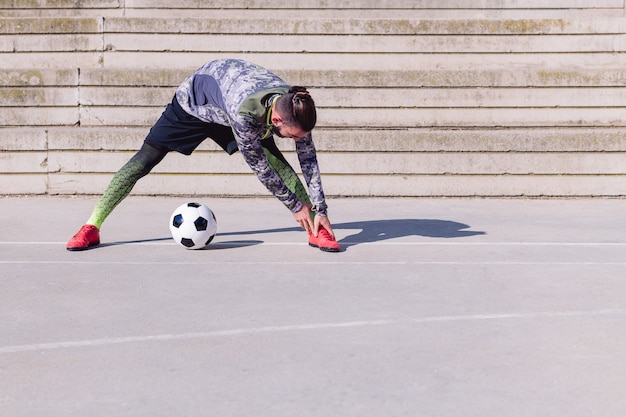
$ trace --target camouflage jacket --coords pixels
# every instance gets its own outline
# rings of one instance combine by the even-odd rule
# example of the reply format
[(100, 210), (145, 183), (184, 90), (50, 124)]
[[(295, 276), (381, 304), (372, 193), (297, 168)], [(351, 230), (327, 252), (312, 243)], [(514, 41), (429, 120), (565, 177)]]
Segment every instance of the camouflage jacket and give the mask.
[[(302, 203), (286, 186), (278, 174), (270, 167), (261, 145), (261, 140), (266, 134), (269, 127), (266, 123), (267, 106), (265, 102), (270, 95), (286, 93), (290, 86), (277, 76), (264, 68), (242, 60), (225, 59), (208, 62), (183, 81), (176, 91), (177, 101), (186, 112), (203, 121), (230, 126), (233, 130), (238, 147), (245, 160), (263, 185), (287, 207), (294, 213), (301, 209)], [(319, 214), (326, 215), (326, 209), (316, 153), (311, 134), (295, 142), (296, 151), (303, 175), (307, 183), (312, 204), (319, 207)]]

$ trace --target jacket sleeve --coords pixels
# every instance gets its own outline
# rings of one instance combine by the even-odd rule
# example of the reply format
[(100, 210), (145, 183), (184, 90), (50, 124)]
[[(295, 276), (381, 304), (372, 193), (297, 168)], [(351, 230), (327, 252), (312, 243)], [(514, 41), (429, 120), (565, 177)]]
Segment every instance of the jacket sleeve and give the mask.
[(259, 132), (263, 132), (263, 125), (245, 117), (239, 117), (231, 123), (236, 137), (238, 147), (244, 159), (262, 184), (293, 213), (299, 211), (302, 207), (303, 203), (299, 201), (296, 195), (289, 190), (280, 177), (270, 166), (261, 144), (261, 139)]
[(321, 175), (316, 155), (316, 150), (310, 133), (296, 142), (296, 148), (297, 154), (304, 178), (307, 184), (313, 205), (316, 209), (318, 214), (326, 216), (327, 212), (327, 207), (325, 202), (325, 198), (321, 180)]

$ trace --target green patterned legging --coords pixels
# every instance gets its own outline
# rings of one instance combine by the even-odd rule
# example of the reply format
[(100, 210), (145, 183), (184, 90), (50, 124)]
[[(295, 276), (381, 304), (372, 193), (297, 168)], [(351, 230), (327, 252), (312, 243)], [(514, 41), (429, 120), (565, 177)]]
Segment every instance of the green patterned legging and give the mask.
[[(107, 188), (96, 205), (87, 223), (100, 228), (102, 224), (119, 203), (127, 197), (139, 179), (148, 174), (167, 154), (169, 150), (156, 148), (144, 142), (142, 147), (113, 177)], [(280, 152), (271, 137), (263, 141), (264, 150), (270, 166), (283, 180), (288, 189), (294, 193), (300, 201), (310, 204), (310, 200), (306, 190), (296, 173)]]
[(104, 221), (119, 203), (127, 197), (139, 179), (146, 175), (164, 158), (168, 151), (164, 149), (158, 149), (144, 142), (142, 147), (113, 177), (104, 193), (99, 200), (87, 222), (100, 228)]
[(294, 170), (277, 147), (273, 137), (270, 137), (261, 141), (266, 157), (270, 166), (281, 178), (289, 190), (297, 196), (298, 200), (311, 205), (311, 202), (305, 187)]

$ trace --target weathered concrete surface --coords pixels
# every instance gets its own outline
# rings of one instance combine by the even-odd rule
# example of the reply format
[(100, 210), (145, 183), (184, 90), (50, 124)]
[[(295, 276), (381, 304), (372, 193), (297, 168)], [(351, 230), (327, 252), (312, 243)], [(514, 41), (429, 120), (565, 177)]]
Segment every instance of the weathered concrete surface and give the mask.
[(204, 251), (187, 251), (170, 241), (166, 219), (184, 199), (133, 197), (124, 201), (102, 227), (102, 247), (79, 253), (68, 253), (63, 246), (88, 215), (96, 200), (92, 198), (0, 198), (0, 411), (0, 415), (24, 417), (220, 415), (237, 416), (481, 416), (621, 416), (626, 412), (626, 335), (626, 277), (624, 200), (336, 199), (329, 201), (335, 232), (346, 251), (332, 255), (308, 247), (288, 212), (274, 199), (210, 199), (203, 201), (216, 211), (219, 227), (217, 239)]

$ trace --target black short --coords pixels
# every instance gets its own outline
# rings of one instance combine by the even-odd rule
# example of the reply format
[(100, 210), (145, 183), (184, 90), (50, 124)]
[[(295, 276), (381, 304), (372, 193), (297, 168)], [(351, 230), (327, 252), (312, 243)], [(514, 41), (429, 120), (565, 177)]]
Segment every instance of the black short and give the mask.
[(151, 129), (145, 141), (153, 147), (175, 151), (189, 156), (205, 139), (210, 138), (229, 154), (233, 154), (238, 150), (234, 135), (230, 126), (226, 126), (214, 123), (207, 123), (191, 115), (184, 111), (174, 95), (172, 102), (168, 104), (164, 112)]

